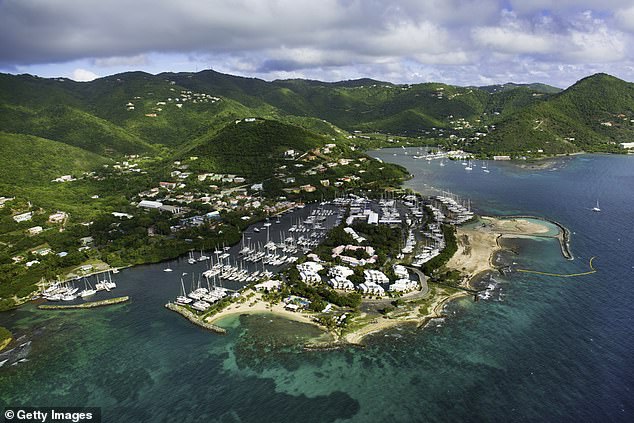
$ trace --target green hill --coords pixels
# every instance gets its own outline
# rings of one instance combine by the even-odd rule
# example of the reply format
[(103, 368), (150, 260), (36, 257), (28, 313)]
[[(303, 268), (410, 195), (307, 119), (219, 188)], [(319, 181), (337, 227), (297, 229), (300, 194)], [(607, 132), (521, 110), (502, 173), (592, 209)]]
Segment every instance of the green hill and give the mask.
[(229, 124), (212, 137), (203, 137), (196, 141), (197, 145), (183, 153), (182, 157), (193, 156), (199, 156), (196, 166), (211, 171), (236, 174), (256, 178), (271, 177), (276, 166), (285, 165), (284, 152), (290, 149), (304, 152), (325, 143), (327, 139), (298, 127), (276, 121), (259, 119), (252, 122), (243, 121)]
[(564, 91), (522, 108), (521, 106), (514, 113), (506, 114), (497, 124), (497, 128), (484, 140), (469, 147), (476, 151), (491, 153), (523, 154), (529, 151), (534, 152), (539, 148), (546, 154), (557, 154), (581, 151), (620, 151), (619, 142), (631, 141), (634, 136), (634, 84), (629, 83), (605, 74), (598, 74), (583, 79)]
[(47, 183), (60, 176), (68, 174), (78, 176), (85, 171), (89, 171), (107, 162), (103, 157), (63, 143), (28, 135), (0, 132), (0, 184), (7, 186), (35, 186)]

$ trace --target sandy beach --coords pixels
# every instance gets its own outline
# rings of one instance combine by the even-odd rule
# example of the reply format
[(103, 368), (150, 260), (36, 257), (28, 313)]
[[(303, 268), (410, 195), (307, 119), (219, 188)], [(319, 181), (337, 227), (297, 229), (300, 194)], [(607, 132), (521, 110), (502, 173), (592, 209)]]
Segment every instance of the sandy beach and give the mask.
[(216, 323), (227, 316), (239, 314), (271, 313), (288, 319), (321, 327), (313, 319), (312, 315), (305, 312), (293, 312), (285, 309), (283, 302), (273, 305), (261, 299), (263, 294), (248, 290), (242, 293), (243, 297), (247, 297), (252, 293), (256, 294), (244, 302), (231, 304), (220, 312), (209, 317), (205, 321), (209, 323)]
[(498, 241), (500, 237), (509, 236), (530, 236), (543, 235), (549, 232), (549, 228), (545, 225), (522, 218), (504, 218), (480, 217), (478, 223), (464, 227), (458, 227), (456, 235), (458, 244), (458, 250), (445, 266), (450, 269), (460, 271), (468, 282), (480, 273), (494, 269), (492, 261), (494, 254), (501, 249)]

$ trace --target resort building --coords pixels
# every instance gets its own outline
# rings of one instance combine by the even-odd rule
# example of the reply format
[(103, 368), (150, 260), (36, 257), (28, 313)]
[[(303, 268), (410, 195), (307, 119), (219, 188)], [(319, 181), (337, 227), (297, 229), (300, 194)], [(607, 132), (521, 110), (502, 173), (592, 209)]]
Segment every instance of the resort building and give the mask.
[(389, 278), (382, 272), (378, 270), (371, 269), (367, 269), (363, 272), (366, 285), (367, 283), (380, 284), (385, 284), (389, 283)]
[(399, 279), (389, 286), (389, 291), (394, 292), (408, 292), (416, 289), (418, 285), (418, 282), (408, 279)]
[(393, 269), (396, 277), (398, 278), (396, 279), (409, 279), (409, 272), (404, 266), (396, 264), (398, 265), (394, 265)]
[(372, 282), (367, 281), (361, 284), (356, 288), (364, 294), (383, 295), (384, 295), (385, 291), (384, 290), (381, 286), (377, 284)]
[(354, 284), (350, 281), (344, 277), (338, 276), (334, 277), (329, 280), (329, 284), (335, 289), (348, 290), (354, 290)]
[(351, 275), (355, 273), (354, 272), (353, 270), (345, 266), (335, 266), (331, 268), (330, 268), (328, 272), (328, 276), (335, 277), (346, 278)]

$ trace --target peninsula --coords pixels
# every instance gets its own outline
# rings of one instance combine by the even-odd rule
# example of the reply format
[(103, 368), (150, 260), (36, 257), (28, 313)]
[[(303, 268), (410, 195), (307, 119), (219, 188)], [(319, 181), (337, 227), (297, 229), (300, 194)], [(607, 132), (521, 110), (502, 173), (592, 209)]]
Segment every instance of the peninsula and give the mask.
[[(550, 237), (563, 243), (562, 230), (553, 223), (529, 217), (500, 217), (476, 216), (456, 197), (441, 196), (426, 198), (416, 194), (405, 193), (378, 200), (355, 196), (339, 199), (335, 202), (321, 205), (311, 216), (319, 215), (328, 207), (340, 207), (341, 222), (328, 231), (323, 240), (311, 252), (277, 274), (247, 285), (244, 289), (220, 301), (210, 296), (220, 288), (207, 289), (201, 286), (189, 294), (185, 292), (167, 307), (185, 316), (192, 322), (204, 327), (219, 328), (226, 317), (244, 314), (272, 313), (280, 317), (318, 326), (325, 332), (319, 341), (308, 344), (307, 348), (328, 348), (349, 344), (363, 344), (364, 337), (403, 323), (424, 326), (431, 319), (442, 317), (444, 304), (457, 297), (472, 296), (477, 299), (482, 295), (473, 283), (489, 272), (499, 271), (494, 263), (494, 255), (503, 248), (499, 239), (517, 237)], [(287, 250), (289, 244), (275, 246)]]

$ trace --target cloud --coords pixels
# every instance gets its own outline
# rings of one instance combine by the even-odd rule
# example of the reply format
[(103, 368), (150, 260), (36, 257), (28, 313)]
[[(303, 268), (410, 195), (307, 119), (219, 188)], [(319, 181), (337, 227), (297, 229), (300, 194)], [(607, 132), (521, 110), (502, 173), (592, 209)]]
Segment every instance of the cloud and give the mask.
[[(211, 66), (225, 72), (265, 78), (305, 76), (319, 79), (364, 76), (414, 82), (415, 78), (441, 77), (446, 82), (511, 77), (550, 77), (556, 81), (568, 80), (575, 71), (596, 69), (591, 65), (605, 63), (609, 72), (617, 62), (623, 62), (623, 72), (633, 78), (634, 53), (626, 48), (634, 43), (634, 9), (630, 0), (394, 0), (387, 2), (380, 0), (183, 0), (176, 2), (169, 0), (83, 0), (79, 2), (52, 0), (0, 0), (0, 69), (30, 71), (67, 65), (65, 75), (81, 69), (98, 74), (142, 69), (154, 72), (197, 69)], [(543, 64), (548, 66), (536, 74), (531, 71)], [(576, 66), (574, 72), (565, 66)]]
[(632, 7), (617, 10), (615, 14), (616, 21), (620, 28), (624, 30), (634, 32), (634, 6), (630, 6)]
[(472, 33), (474, 39), (477, 44), (497, 52), (516, 54), (528, 54), (535, 53), (542, 54), (553, 53), (556, 47), (557, 37), (550, 34), (537, 34), (523, 31), (518, 29), (501, 27), (485, 27), (481, 28), (475, 28)]
[(134, 66), (146, 65), (150, 62), (146, 54), (139, 54), (132, 56), (115, 56), (111, 57), (99, 58), (95, 59), (94, 62), (95, 66), (99, 67), (103, 67)]
[(91, 81), (100, 77), (96, 74), (90, 71), (85, 69), (78, 68), (73, 71), (71, 76), (70, 78), (76, 81), (81, 82), (86, 82)]

